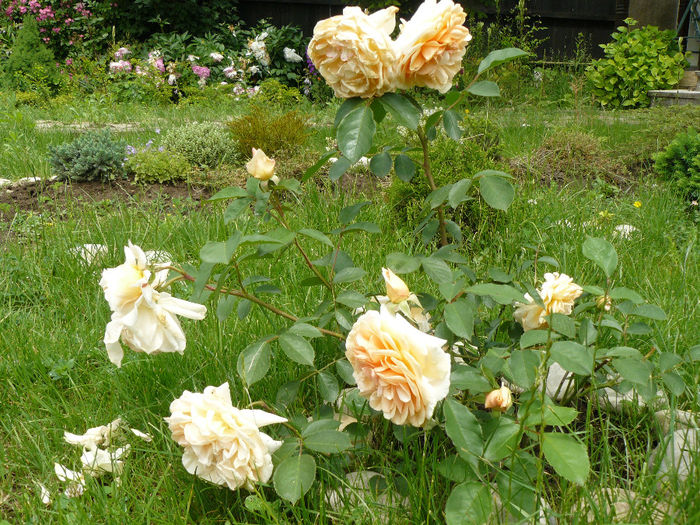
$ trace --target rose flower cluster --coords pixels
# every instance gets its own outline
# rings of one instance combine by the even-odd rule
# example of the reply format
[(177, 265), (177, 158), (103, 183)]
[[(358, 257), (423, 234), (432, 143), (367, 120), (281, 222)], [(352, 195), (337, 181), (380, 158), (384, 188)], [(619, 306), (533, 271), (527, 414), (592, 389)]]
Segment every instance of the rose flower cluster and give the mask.
[(451, 0), (425, 0), (409, 21), (402, 21), (398, 37), (394, 41), (390, 36), (395, 27), (395, 16), (399, 8), (392, 6), (368, 15), (356, 6), (344, 8), (343, 14), (320, 21), (315, 26), (313, 36), (308, 48), (308, 54), (315, 66), (338, 98), (370, 98), (401, 89), (408, 89), (415, 86), (429, 87), (445, 94), (451, 87), (453, 78), (461, 67), (461, 62), (472, 34), (463, 25), (467, 16), (462, 7)]

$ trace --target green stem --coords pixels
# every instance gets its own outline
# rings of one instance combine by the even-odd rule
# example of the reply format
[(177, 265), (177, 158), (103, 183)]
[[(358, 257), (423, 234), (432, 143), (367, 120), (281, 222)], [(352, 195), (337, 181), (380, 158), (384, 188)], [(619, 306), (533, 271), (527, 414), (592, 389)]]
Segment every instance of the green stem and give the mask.
[[(431, 191), (435, 191), (437, 188), (432, 174), (429, 155), (429, 147), (427, 138), (423, 130), (419, 126), (417, 133), (420, 141), (423, 154), (423, 167), (424, 173), (428, 181)], [(443, 204), (440, 204), (437, 209), (438, 213), (440, 237), (440, 245), (444, 246), (448, 245)]]

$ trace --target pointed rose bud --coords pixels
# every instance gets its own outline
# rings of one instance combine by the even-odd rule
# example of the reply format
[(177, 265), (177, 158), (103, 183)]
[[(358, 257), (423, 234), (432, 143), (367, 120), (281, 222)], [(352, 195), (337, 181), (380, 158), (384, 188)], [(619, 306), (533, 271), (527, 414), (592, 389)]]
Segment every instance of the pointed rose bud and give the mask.
[(490, 392), (486, 395), (484, 404), (486, 409), (491, 409), (504, 412), (513, 404), (512, 395), (510, 389), (503, 385), (501, 388)]
[(272, 178), (274, 174), (275, 164), (275, 160), (268, 158), (266, 154), (260, 149), (253, 148), (252, 151), (253, 155), (250, 161), (246, 164), (246, 168), (249, 174), (262, 181), (266, 181)]
[(408, 299), (410, 292), (405, 282), (389, 269), (383, 267), (382, 272), (386, 285), (387, 295), (392, 303), (399, 303)]

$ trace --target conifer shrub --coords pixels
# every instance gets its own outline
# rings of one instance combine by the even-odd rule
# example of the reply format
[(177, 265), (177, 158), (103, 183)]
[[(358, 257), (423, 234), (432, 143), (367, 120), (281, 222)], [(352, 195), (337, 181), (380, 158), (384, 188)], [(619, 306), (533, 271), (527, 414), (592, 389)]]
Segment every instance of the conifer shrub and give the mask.
[(697, 201), (700, 197), (700, 136), (694, 128), (689, 128), (687, 132), (679, 134), (669, 145), (666, 150), (658, 154), (655, 158), (655, 170), (663, 177), (671, 182), (685, 197)]
[(39, 91), (47, 95), (56, 91), (60, 83), (60, 78), (53, 53), (41, 40), (36, 21), (29, 16), (24, 19), (22, 26), (19, 30), (12, 46), (10, 55), (3, 67), (3, 83), (6, 87), (22, 91)]
[(125, 145), (123, 141), (114, 139), (108, 130), (93, 132), (88, 132), (80, 136), (71, 142), (50, 148), (50, 163), (59, 180), (79, 182), (94, 181), (110, 181), (125, 175), (124, 165)]

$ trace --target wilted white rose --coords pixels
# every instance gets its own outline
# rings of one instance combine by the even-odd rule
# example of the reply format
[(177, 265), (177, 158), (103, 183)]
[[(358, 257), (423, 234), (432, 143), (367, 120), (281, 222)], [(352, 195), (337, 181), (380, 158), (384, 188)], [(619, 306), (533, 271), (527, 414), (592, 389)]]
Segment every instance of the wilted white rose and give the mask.
[(284, 47), (283, 51), (284, 58), (286, 62), (296, 63), (300, 62), (304, 59), (298, 54), (297, 54), (295, 50), (288, 47)]
[(69, 469), (58, 463), (54, 463), (54, 471), (59, 481), (66, 482), (70, 482), (64, 493), (68, 497), (77, 497), (83, 494), (85, 487), (85, 479), (83, 474)]
[(442, 348), (446, 341), (422, 332), (414, 327), (399, 315), (393, 315), (383, 306), (380, 311), (370, 311), (361, 316), (353, 326), (346, 340), (346, 356), (353, 368), (353, 375), (356, 380), (361, 395), (368, 399), (371, 407), (382, 412), (385, 418), (398, 425), (409, 424), (421, 427), (432, 415), (437, 402), (448, 394), (450, 375), (450, 358)]
[(257, 179), (264, 181), (271, 179), (273, 177), (275, 169), (275, 160), (268, 157), (267, 156), (262, 149), (252, 148), (252, 157), (246, 164), (246, 168), (249, 174)]
[(343, 13), (318, 22), (314, 29), (313, 36), (308, 48), (308, 55), (320, 73), (339, 98), (347, 98), (358, 97), (367, 98), (381, 95), (394, 89), (396, 57), (390, 35), (395, 26), (395, 15), (399, 8), (392, 6), (369, 15), (365, 14), (360, 7), (345, 7)]
[(262, 426), (286, 422), (286, 419), (264, 411), (239, 409), (232, 406), (228, 382), (218, 387), (207, 386), (202, 394), (186, 391), (170, 405), (171, 416), (166, 418), (175, 441), (184, 448), (182, 463), (188, 472), (213, 483), (228, 486), (232, 491), (242, 487), (253, 490), (256, 482), (266, 483), (270, 478), (273, 470), (271, 455), (283, 444), (258, 430)]
[(411, 19), (401, 24), (401, 31), (394, 44), (398, 62), (397, 83), (403, 88), (407, 89), (414, 86), (423, 86), (435, 89), (443, 94), (451, 88), (453, 77), (462, 68), (461, 63), (467, 44), (472, 38), (467, 28), (462, 25), (467, 17), (460, 4), (456, 4), (451, 0), (425, 0), (419, 7)]
[(83, 467), (83, 473), (87, 474), (93, 477), (99, 477), (105, 473), (113, 473), (116, 477), (121, 474), (123, 467), (123, 458), (128, 452), (131, 446), (127, 445), (113, 451), (97, 448), (84, 450), (81, 456), (81, 460)]
[(555, 273), (544, 274), (545, 280), (538, 291), (543, 303), (544, 308), (536, 303), (529, 294), (524, 295), (529, 303), (516, 303), (514, 317), (523, 327), (525, 331), (546, 326), (546, 316), (553, 313), (568, 315), (572, 312), (575, 300), (582, 294), (583, 290), (580, 286), (574, 283), (572, 278), (565, 274)]
[(103, 269), (100, 285), (103, 289), (105, 297), (112, 311), (117, 312), (125, 311), (131, 308), (141, 295), (141, 290), (148, 282), (150, 278), (150, 272), (147, 268), (148, 265), (146, 255), (140, 247), (132, 244), (129, 240), (129, 245), (124, 248), (126, 262), (114, 268)]
[(122, 422), (121, 418), (117, 418), (109, 424), (90, 428), (82, 435), (75, 434), (65, 431), (64, 434), (64, 439), (68, 444), (81, 446), (85, 448), (95, 448), (99, 446), (109, 446), (112, 440), (112, 436), (118, 433)]

